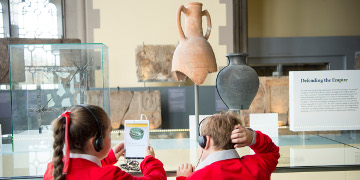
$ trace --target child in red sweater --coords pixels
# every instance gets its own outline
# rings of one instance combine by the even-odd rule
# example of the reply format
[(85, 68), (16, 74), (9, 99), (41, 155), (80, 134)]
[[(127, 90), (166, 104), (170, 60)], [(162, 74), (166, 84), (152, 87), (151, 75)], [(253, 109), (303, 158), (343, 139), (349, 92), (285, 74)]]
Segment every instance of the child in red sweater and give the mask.
[[(76, 180), (80, 179), (84, 180), (107, 179), (157, 179), (166, 180), (166, 174), (162, 164), (159, 160), (155, 158), (155, 154), (152, 148), (149, 146), (145, 153), (145, 159), (141, 162), (140, 167), (144, 177), (135, 177), (130, 174), (123, 171), (118, 166), (113, 166), (124, 153), (124, 143), (119, 144), (111, 149), (111, 139), (110, 134), (112, 129), (110, 120), (106, 113), (101, 107), (90, 105), (77, 105), (70, 110), (64, 113), (58, 118), (53, 121), (54, 131), (54, 142), (53, 146), (54, 150), (53, 157), (53, 161), (48, 164), (47, 169), (44, 175), (43, 179), (48, 180), (60, 180), (65, 179), (69, 180), (73, 179)], [(64, 144), (66, 149), (65, 157), (63, 153)]]
[[(236, 180), (240, 179), (263, 180), (270, 179), (271, 173), (275, 170), (280, 156), (279, 149), (268, 136), (258, 131), (247, 129), (240, 125), (240, 120), (230, 113), (220, 113), (207, 118), (200, 123), (199, 150), (201, 154), (200, 158), (202, 162), (195, 169), (189, 164), (184, 164), (179, 167), (177, 171), (177, 180), (188, 179), (205, 179), (209, 180), (213, 179), (220, 180)], [(234, 148), (248, 146), (255, 152), (255, 155), (249, 155), (240, 157)]]

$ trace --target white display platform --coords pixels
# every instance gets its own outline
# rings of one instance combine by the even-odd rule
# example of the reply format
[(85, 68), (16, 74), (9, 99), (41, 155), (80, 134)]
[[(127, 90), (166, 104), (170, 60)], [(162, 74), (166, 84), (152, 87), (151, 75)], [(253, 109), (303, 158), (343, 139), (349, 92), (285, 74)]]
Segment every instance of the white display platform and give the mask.
[(333, 70), (331, 71), (294, 71), (289, 73), (289, 112), (290, 130), (295, 131), (316, 131), (339, 130), (359, 130), (360, 128), (360, 70)]
[(290, 148), (290, 166), (317, 166), (319, 165), (324, 166), (328, 165), (351, 164), (358, 164), (360, 163), (359, 154), (359, 150), (358, 150), (354, 148), (346, 148), (340, 147), (342, 148), (312, 148), (308, 149), (300, 148)]
[(250, 114), (250, 128), (252, 128), (254, 130), (258, 130), (267, 135), (274, 140), (273, 138), (278, 138), (278, 113), (260, 113), (258, 114)]
[[(278, 113), (260, 113), (258, 114), (250, 114), (250, 128), (252, 128), (254, 130), (260, 131), (265, 134), (269, 136), (276, 145), (279, 145), (279, 141), (278, 136), (279, 138), (278, 127)], [(255, 154), (255, 153), (251, 148), (250, 150), (250, 154)]]

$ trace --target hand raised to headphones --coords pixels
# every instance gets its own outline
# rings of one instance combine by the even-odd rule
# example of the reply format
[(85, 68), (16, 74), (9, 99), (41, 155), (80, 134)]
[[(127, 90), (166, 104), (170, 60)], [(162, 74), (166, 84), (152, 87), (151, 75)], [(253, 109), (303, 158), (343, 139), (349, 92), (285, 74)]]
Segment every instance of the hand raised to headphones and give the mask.
[(117, 145), (112, 148), (112, 149), (117, 160), (122, 156), (124, 156), (125, 149), (124, 148), (124, 143), (121, 143)]
[(186, 163), (181, 165), (180, 165), (177, 170), (177, 176), (182, 176), (187, 177), (193, 172), (194, 168), (191, 164)]
[(236, 125), (233, 130), (231, 136), (232, 143), (236, 144), (234, 146), (235, 148), (249, 146), (253, 139), (253, 131), (250, 130), (240, 125)]

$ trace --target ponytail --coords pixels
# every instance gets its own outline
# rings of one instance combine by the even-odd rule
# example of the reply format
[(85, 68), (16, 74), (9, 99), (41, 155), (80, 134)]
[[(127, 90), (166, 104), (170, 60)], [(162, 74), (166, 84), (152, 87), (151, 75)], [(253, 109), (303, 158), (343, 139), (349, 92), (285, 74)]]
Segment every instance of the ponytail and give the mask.
[(53, 125), (54, 127), (54, 137), (53, 150), (54, 148), (53, 157), (53, 168), (54, 166), (53, 174), (54, 180), (63, 180), (65, 179), (65, 175), (63, 173), (63, 151), (65, 140), (65, 130), (66, 124), (65, 117), (61, 116), (59, 118), (55, 120)]

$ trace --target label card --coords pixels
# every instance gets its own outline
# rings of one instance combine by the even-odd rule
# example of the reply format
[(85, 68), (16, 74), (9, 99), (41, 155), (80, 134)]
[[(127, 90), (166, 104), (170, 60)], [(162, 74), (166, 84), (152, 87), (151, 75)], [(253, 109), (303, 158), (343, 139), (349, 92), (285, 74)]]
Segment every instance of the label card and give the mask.
[(359, 119), (360, 115), (360, 85), (359, 80), (360, 74), (360, 70), (334, 70), (332, 71), (294, 71), (289, 73), (289, 112), (290, 130), (295, 131), (316, 131), (339, 130), (356, 130), (360, 129), (360, 123)]
[(168, 96), (169, 112), (186, 112), (186, 93), (185, 88), (169, 88), (168, 91)]

